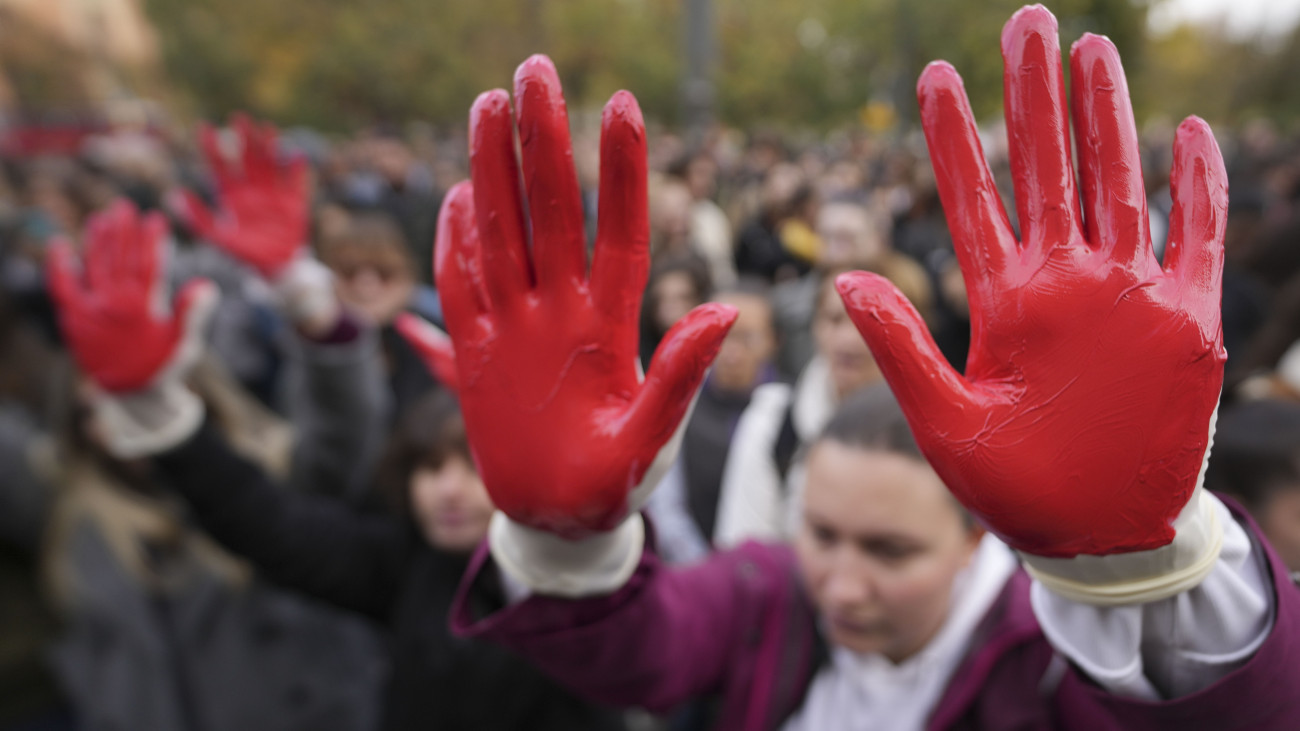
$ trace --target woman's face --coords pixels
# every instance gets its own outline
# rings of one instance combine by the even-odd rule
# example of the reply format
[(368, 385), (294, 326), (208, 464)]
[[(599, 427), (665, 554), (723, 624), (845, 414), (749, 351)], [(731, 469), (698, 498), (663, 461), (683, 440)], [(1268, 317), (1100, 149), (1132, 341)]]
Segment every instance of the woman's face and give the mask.
[(828, 285), (821, 288), (820, 298), (813, 324), (813, 333), (817, 351), (828, 363), (833, 384), (837, 395), (842, 398), (863, 387), (878, 381), (882, 377), (869, 349), (849, 317), (842, 301), (834, 287)]
[(802, 528), (794, 541), (803, 581), (821, 616), (829, 642), (861, 654), (878, 653), (899, 663), (923, 649), (948, 617), (953, 580), (967, 566), (982, 535), (981, 529), (968, 527), (940, 479), (925, 462), (905, 455), (861, 449), (826, 440), (815, 444), (808, 457)]
[(437, 469), (424, 466), (419, 467), (411, 474), (410, 485), (412, 511), (423, 536), (433, 547), (446, 551), (460, 553), (469, 553), (485, 538), (494, 508), (484, 484), (471, 463), (463, 457), (451, 456)]
[(338, 297), (348, 308), (362, 316), (369, 324), (384, 325), (392, 321), (411, 299), (415, 284), (409, 261), (401, 252), (385, 247), (370, 247), (339, 245), (330, 250), (325, 262), (334, 273)]

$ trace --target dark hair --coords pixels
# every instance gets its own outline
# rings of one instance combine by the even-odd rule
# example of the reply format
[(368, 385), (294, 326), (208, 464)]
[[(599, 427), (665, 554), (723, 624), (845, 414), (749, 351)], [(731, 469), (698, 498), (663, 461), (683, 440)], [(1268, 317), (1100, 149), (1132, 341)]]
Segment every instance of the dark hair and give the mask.
[(656, 284), (670, 274), (683, 273), (689, 278), (700, 303), (707, 302), (712, 295), (712, 278), (706, 261), (699, 255), (693, 252), (665, 254), (654, 259), (646, 285), (641, 315), (641, 323), (642, 331), (653, 336), (656, 343), (665, 333), (657, 331), (657, 325), (654, 321), (655, 309), (658, 303), (654, 288)]
[(459, 457), (473, 464), (465, 429), (458, 402), (453, 393), (441, 388), (437, 388), (422, 396), (406, 411), (391, 434), (377, 471), (377, 488), (393, 508), (408, 516), (410, 511), (409, 484), (411, 475), (420, 468), (440, 469), (450, 458)]
[(1222, 410), (1218, 421), (1205, 482), (1208, 489), (1236, 496), (1252, 511), (1264, 508), (1271, 497), (1279, 490), (1293, 488), (1300, 482), (1300, 404), (1274, 400), (1265, 400), (1240, 403)]
[(847, 446), (902, 454), (924, 461), (924, 457), (919, 448), (899, 404), (886, 384), (877, 384), (856, 391), (842, 402), (820, 435), (818, 441), (830, 440)]
[[(816, 441), (831, 441), (858, 449), (899, 454), (928, 463), (918, 446), (910, 427), (896, 399), (887, 385), (883, 383), (863, 388), (853, 393), (842, 402)], [(976, 527), (976, 522), (963, 505), (948, 493), (961, 519), (963, 526), (969, 529)]]
[(347, 225), (333, 235), (321, 237), (317, 245), (317, 254), (324, 260), (329, 260), (336, 249), (344, 247), (362, 247), (368, 249), (388, 249), (398, 252), (414, 270), (414, 258), (399, 224), (392, 215), (382, 211), (371, 210), (347, 211)]

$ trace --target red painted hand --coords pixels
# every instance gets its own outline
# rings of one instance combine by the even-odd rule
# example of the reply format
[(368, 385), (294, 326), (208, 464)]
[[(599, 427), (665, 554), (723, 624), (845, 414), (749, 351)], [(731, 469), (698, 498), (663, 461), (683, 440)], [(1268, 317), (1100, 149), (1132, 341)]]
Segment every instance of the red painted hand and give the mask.
[(267, 279), (272, 280), (297, 257), (306, 244), (308, 229), (308, 190), (306, 161), (298, 158), (284, 165), (277, 158), (277, 131), (270, 125), (259, 126), (246, 116), (237, 114), (232, 121), (241, 146), (238, 161), (230, 161), (220, 148), (216, 130), (205, 124), (199, 130), (200, 143), (216, 181), (221, 213), (216, 217), (198, 197), (187, 191), (185, 197), (187, 218), (198, 233), (236, 258), (254, 267)]
[[(501, 89), (482, 94), (470, 114), (471, 183), (460, 183), (449, 192), (439, 219), (435, 271), (457, 364), (459, 389), (468, 435), (481, 475), (497, 506), (518, 523), (572, 538), (615, 527), (629, 511), (629, 493), (641, 483), (654, 458), (675, 431), (736, 313), (720, 304), (698, 307), (667, 334), (642, 384), (637, 371), (637, 320), (648, 264), (647, 174), (644, 124), (633, 96), (618, 92), (605, 108), (602, 125), (598, 233), (588, 276), (581, 201), (572, 155), (566, 110), (557, 74), (549, 59), (537, 55), (520, 66), (514, 80), (522, 158), (516, 160), (509, 97)], [(531, 248), (524, 213), (524, 194), (531, 222)]]
[(1152, 252), (1135, 124), (1119, 56), (1108, 39), (1087, 34), (1071, 48), (1072, 107), (1082, 187), (1082, 211), (1071, 161), (1069, 126), (1055, 19), (1041, 5), (1023, 9), (1008, 22), (1002, 36), (1006, 117), (1021, 240), (1016, 241), (984, 157), (959, 75), (946, 63), (930, 64), (917, 85), (923, 125), (970, 302), (973, 340), (964, 378), (945, 364), (917, 313), (885, 279), (866, 273), (844, 274), (836, 285), (897, 396), (925, 454), (958, 499), (1004, 540), (1024, 552), (1051, 557), (1134, 552), (1164, 546), (1174, 538), (1172, 524), (1199, 481), (1225, 364), (1219, 310), (1227, 200), (1226, 174), (1216, 142), (1204, 121), (1189, 117), (1177, 131), (1171, 182), (1174, 204), (1163, 268)]
[(171, 308), (164, 298), (165, 273), (161, 266), (166, 222), (157, 212), (141, 217), (129, 202), (119, 201), (106, 211), (93, 217), (88, 225), (80, 272), (67, 241), (56, 241), (49, 252), (47, 267), (51, 293), (59, 311), (60, 326), (69, 348), (80, 368), (100, 387), (109, 393), (129, 393), (149, 387), (178, 362), (187, 343), (193, 343), (194, 356), (201, 345), (199, 309), (209, 310), (215, 300), (215, 287), (206, 280), (193, 280), (182, 289)]

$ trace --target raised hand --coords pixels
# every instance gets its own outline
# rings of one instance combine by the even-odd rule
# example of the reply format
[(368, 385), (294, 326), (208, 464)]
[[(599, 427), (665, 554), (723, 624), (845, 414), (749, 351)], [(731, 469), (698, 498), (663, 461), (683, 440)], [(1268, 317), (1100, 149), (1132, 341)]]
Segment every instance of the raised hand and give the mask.
[(216, 287), (204, 279), (188, 282), (172, 302), (167, 301), (164, 253), (166, 223), (158, 213), (140, 216), (129, 202), (121, 201), (89, 220), (80, 267), (67, 241), (55, 241), (48, 255), (47, 272), (64, 339), (79, 367), (104, 394), (95, 406), (106, 426), (107, 447), (119, 457), (135, 457), (172, 446), (198, 426), (202, 416), (202, 404), (180, 383), (184, 375), (200, 356), (203, 345), (203, 328), (217, 301)]
[(453, 346), (466, 429), (481, 475), (497, 507), (518, 523), (573, 539), (614, 528), (634, 507), (629, 497), (677, 428), (736, 313), (728, 306), (708, 305), (695, 309), (664, 338), (642, 383), (637, 370), (637, 319), (648, 266), (646, 140), (640, 110), (631, 94), (619, 91), (606, 106), (602, 120), (598, 233), (591, 267), (588, 271), (580, 194), (573, 162), (566, 109), (556, 71), (548, 58), (535, 55), (519, 67), (514, 82), (521, 155), (517, 161), (509, 95), (500, 89), (482, 94), (470, 114), (471, 177), (448, 192), (438, 223), (435, 272)]
[(268, 124), (259, 126), (245, 115), (236, 115), (232, 122), (239, 144), (239, 158), (231, 160), (220, 147), (217, 130), (205, 124), (199, 130), (200, 144), (216, 182), (220, 212), (216, 215), (194, 194), (187, 191), (184, 198), (188, 220), (199, 234), (238, 259), (254, 267), (267, 279), (273, 280), (298, 256), (308, 241), (308, 191), (306, 162), (300, 158), (284, 163), (278, 159), (276, 129)]
[[(1191, 504), (1206, 455), (1225, 362), (1220, 323), (1220, 296), (1227, 200), (1226, 174), (1217, 145), (1206, 122), (1190, 117), (1177, 129), (1171, 182), (1174, 201), (1168, 246), (1162, 267), (1152, 252), (1134, 118), (1118, 54), (1108, 39), (1087, 34), (1071, 48), (1072, 108), (1082, 193), (1082, 208), (1070, 154), (1069, 118), (1054, 17), (1039, 5), (1018, 11), (1003, 29), (1005, 108), (1021, 240), (1016, 241), (985, 160), (960, 78), (948, 63), (931, 63), (917, 84), (923, 125), (971, 306), (972, 342), (964, 378), (945, 364), (919, 316), (885, 279), (866, 273), (843, 274), (836, 286), (901, 403), (924, 453), (958, 499), (1010, 545), (1035, 556), (1062, 558), (1150, 551), (1170, 544), (1200, 506)], [(1188, 582), (1202, 577), (1218, 551), (1215, 530), (1203, 527), (1189, 544), (1115, 582), (1138, 578), (1144, 572), (1184, 572)]]

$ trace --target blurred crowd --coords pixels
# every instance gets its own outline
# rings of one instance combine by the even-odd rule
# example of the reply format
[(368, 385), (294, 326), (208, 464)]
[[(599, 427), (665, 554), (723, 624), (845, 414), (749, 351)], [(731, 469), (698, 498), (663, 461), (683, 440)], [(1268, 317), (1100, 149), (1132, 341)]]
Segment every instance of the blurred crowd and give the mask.
[[(492, 506), (476, 477), (454, 398), (395, 324), (405, 311), (442, 325), (431, 254), (441, 198), (468, 170), (466, 131), (418, 126), (333, 138), (289, 129), (277, 138), (281, 159), (306, 159), (310, 173), (309, 249), (327, 271), (343, 315), (319, 328), (306, 325), (264, 273), (204, 238), (182, 200), (189, 190), (221, 213), (224, 202), (196, 136), (128, 125), (87, 138), (75, 155), (29, 155), (0, 163), (0, 729), (128, 729), (613, 728), (650, 723), (695, 728), (706, 706), (654, 721), (592, 706), (569, 695), (504, 651), (449, 636), (444, 618), (470, 553), (486, 534)], [(960, 370), (970, 341), (966, 295), (922, 137), (848, 130), (817, 137), (717, 128), (698, 141), (651, 130), (649, 191), (652, 261), (638, 329), (643, 366), (671, 326), (699, 303), (725, 301), (740, 312), (687, 424), (681, 454), (647, 507), (665, 559), (685, 564), (748, 539), (787, 540), (795, 524), (805, 451), (848, 395), (884, 380), (832, 285), (836, 274), (863, 268), (891, 279), (923, 316), (943, 354)], [(169, 220), (168, 276), (175, 285), (200, 275), (218, 283), (222, 297), (208, 334), (208, 353), (192, 379), (230, 448), (258, 467), (245, 484), (224, 490), (162, 478), (145, 462), (110, 457), (87, 406), (87, 387), (64, 351), (44, 272), (52, 240), (81, 241), (91, 216), (124, 198)], [(1300, 140), (1262, 123), (1219, 133), (1231, 181), (1222, 318), (1229, 370), (1206, 484), (1246, 504), (1292, 569), (1300, 571)], [(1152, 245), (1160, 257), (1169, 228), (1172, 125), (1151, 124), (1142, 135)], [(593, 130), (578, 129), (573, 152), (591, 240), (595, 230), (599, 142)], [(989, 126), (981, 135), (1008, 212), (1014, 211), (1003, 129)], [(228, 130), (214, 138), (227, 155), (238, 157), (242, 137)]]

